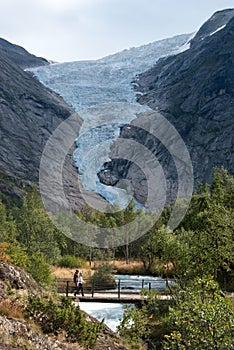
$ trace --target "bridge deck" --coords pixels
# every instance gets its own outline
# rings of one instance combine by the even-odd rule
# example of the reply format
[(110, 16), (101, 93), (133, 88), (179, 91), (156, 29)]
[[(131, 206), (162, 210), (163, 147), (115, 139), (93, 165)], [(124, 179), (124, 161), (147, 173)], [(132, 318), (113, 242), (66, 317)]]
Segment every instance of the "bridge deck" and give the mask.
[[(87, 302), (94, 302), (113, 303), (140, 303), (144, 300), (148, 300), (146, 296), (144, 297), (138, 293), (121, 293), (120, 297), (119, 298), (118, 293), (109, 293), (103, 292), (105, 293), (98, 293), (96, 291), (93, 297), (92, 294), (85, 294), (84, 296), (78, 295), (75, 298), (74, 295), (70, 293), (69, 292), (68, 297), (72, 298), (74, 301)], [(158, 296), (159, 300), (170, 300), (171, 296), (169, 295), (162, 295)], [(63, 294), (64, 296), (67, 294)]]

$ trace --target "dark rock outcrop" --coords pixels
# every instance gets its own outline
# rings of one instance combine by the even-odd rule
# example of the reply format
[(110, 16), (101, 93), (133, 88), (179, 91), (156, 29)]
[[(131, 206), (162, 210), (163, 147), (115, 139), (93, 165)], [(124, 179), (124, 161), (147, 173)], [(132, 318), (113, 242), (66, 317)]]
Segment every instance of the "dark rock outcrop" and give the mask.
[[(190, 48), (179, 54), (166, 58), (160, 59), (156, 65), (136, 78), (135, 89), (139, 92), (138, 103), (145, 104), (164, 115), (175, 127), (182, 137), (190, 153), (193, 165), (195, 181), (210, 182), (212, 178), (212, 170), (214, 166), (224, 166), (230, 173), (234, 173), (234, 63), (234, 9), (216, 12), (201, 28), (191, 42)], [(156, 155), (166, 172), (166, 176), (169, 186), (169, 191), (175, 192), (175, 168), (169, 164), (169, 154), (162, 146), (159, 141), (143, 135), (131, 125), (126, 132), (126, 126), (121, 133), (121, 137), (133, 139), (138, 142), (142, 143)], [(125, 178), (132, 182), (132, 176), (135, 172), (135, 179), (133, 185), (135, 189), (135, 197), (139, 199), (147, 196), (146, 188), (137, 189), (136, 183), (142, 183), (143, 179), (138, 171), (138, 176), (132, 166), (128, 161), (123, 172), (120, 168), (122, 160), (114, 160), (104, 166), (111, 170), (107, 173), (110, 179), (120, 179)], [(103, 181), (110, 184), (105, 172), (102, 172)]]
[(46, 59), (33, 55), (28, 52), (22, 47), (11, 43), (4, 39), (0, 38), (0, 55), (3, 56), (19, 66), (24, 69), (27, 68), (37, 67), (39, 66), (48, 65), (49, 63)]
[[(115, 153), (119, 145), (114, 143), (112, 147), (110, 156), (113, 160), (104, 164), (102, 169), (98, 174), (100, 181), (107, 185), (116, 186), (124, 189), (140, 203), (145, 204), (148, 195), (152, 188), (148, 188), (149, 185), (144, 171), (149, 166), (147, 158), (145, 158), (145, 166), (140, 167), (132, 161), (124, 159), (116, 158)], [(145, 130), (139, 128), (134, 125), (134, 121), (132, 124), (123, 126), (120, 132), (120, 143), (122, 138), (132, 140), (140, 144), (150, 150), (161, 164), (162, 164), (166, 182), (166, 202), (169, 203), (174, 199), (177, 193), (177, 173), (175, 165), (169, 152), (161, 142), (150, 133)], [(134, 150), (126, 150), (126, 154), (134, 154)], [(156, 174), (154, 178), (157, 183), (158, 180)], [(144, 154), (140, 159), (144, 160)], [(152, 185), (156, 187), (156, 183)]]

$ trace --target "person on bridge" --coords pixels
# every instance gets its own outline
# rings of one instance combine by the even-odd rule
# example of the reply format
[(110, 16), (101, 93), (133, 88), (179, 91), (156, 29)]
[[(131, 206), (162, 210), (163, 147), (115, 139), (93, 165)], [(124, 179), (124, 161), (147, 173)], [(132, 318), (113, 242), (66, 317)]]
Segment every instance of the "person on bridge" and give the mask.
[(80, 290), (83, 297), (84, 296), (83, 287), (83, 278), (82, 273), (81, 271), (78, 277), (77, 284), (76, 292), (75, 290), (74, 296), (76, 296), (76, 294), (80, 294)]
[(73, 280), (75, 285), (74, 297), (75, 296), (78, 288), (78, 282), (79, 274), (79, 270), (77, 269), (74, 274), (73, 276)]

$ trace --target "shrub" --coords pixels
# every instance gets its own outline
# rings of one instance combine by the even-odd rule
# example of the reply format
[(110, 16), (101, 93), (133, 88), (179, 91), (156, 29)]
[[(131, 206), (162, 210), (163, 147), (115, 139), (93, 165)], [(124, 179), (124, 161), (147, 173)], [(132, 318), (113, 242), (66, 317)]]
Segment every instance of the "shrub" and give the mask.
[(78, 258), (73, 255), (65, 255), (59, 260), (58, 265), (59, 267), (72, 268), (86, 268), (87, 266), (87, 262), (81, 258)]
[(86, 260), (83, 259), (79, 257), (77, 259), (77, 264), (78, 268), (89, 268), (89, 265)]
[(50, 271), (50, 267), (48, 263), (47, 263), (43, 253), (41, 252), (36, 252), (36, 253), (30, 256), (27, 268), (27, 270), (38, 283), (45, 288), (46, 287), (50, 287), (52, 284), (54, 280), (52, 275)]
[(0, 245), (0, 261), (7, 262), (11, 261), (11, 259), (9, 255), (10, 254), (7, 254), (8, 243), (4, 242), (1, 242)]
[(93, 282), (94, 280), (95, 285), (101, 289), (111, 288), (115, 288), (116, 286), (115, 278), (113, 275), (113, 266), (107, 264), (105, 265), (100, 265), (94, 273), (92, 277)]
[(147, 339), (147, 338), (151, 331), (149, 325), (149, 318), (145, 310), (138, 309), (137, 307), (128, 306), (125, 310), (123, 319), (120, 326), (118, 327), (118, 331), (121, 336), (126, 340), (131, 347), (134, 350), (143, 348), (142, 347), (143, 339)]
[(234, 327), (234, 313), (230, 301), (226, 298), (222, 294), (217, 283), (210, 277), (204, 277), (195, 279), (193, 286), (186, 287), (184, 290), (179, 290), (174, 296), (176, 302), (174, 306), (169, 309), (168, 321), (172, 331), (170, 335), (165, 336), (166, 340), (163, 349), (167, 350), (178, 349), (191, 349), (189, 350), (206, 349), (208, 350), (213, 349), (219, 350), (226, 349), (234, 349)]
[(59, 267), (72, 268), (77, 268), (77, 258), (75, 256), (71, 255), (66, 255), (64, 256), (59, 260), (58, 265)]
[(6, 251), (9, 256), (10, 256), (10, 260), (13, 265), (18, 266), (24, 268), (26, 268), (28, 264), (28, 256), (25, 249), (23, 248), (22, 247), (19, 242), (15, 241), (13, 243), (9, 243)]
[(41, 328), (44, 333), (55, 333), (58, 331), (65, 331), (67, 340), (73, 342), (80, 342), (84, 345), (90, 347), (95, 346), (98, 335), (102, 328), (103, 322), (100, 323), (96, 322), (95, 323), (86, 321), (85, 314), (77, 307), (72, 303), (71, 299), (63, 297), (60, 303), (58, 303), (51, 299), (47, 299), (38, 297), (30, 297), (28, 299), (28, 304), (25, 310), (26, 317), (30, 318), (40, 325)]

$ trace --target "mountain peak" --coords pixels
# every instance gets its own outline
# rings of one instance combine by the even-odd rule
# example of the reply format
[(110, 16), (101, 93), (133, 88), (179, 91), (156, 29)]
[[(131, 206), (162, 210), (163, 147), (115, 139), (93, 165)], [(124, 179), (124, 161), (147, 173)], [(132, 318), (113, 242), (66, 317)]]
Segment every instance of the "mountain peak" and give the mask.
[(35, 67), (39, 66), (48, 65), (49, 63), (46, 59), (39, 57), (36, 56), (31, 54), (22, 47), (18, 45), (13, 44), (6, 40), (2, 38), (0, 38), (0, 52), (1, 56), (5, 57), (5, 58), (21, 67), (22, 69)]
[(234, 15), (234, 8), (230, 8), (230, 9), (221, 10), (214, 13), (201, 27), (198, 31), (194, 38), (191, 41), (191, 47), (202, 44), (205, 38), (211, 36), (220, 30), (224, 28)]

